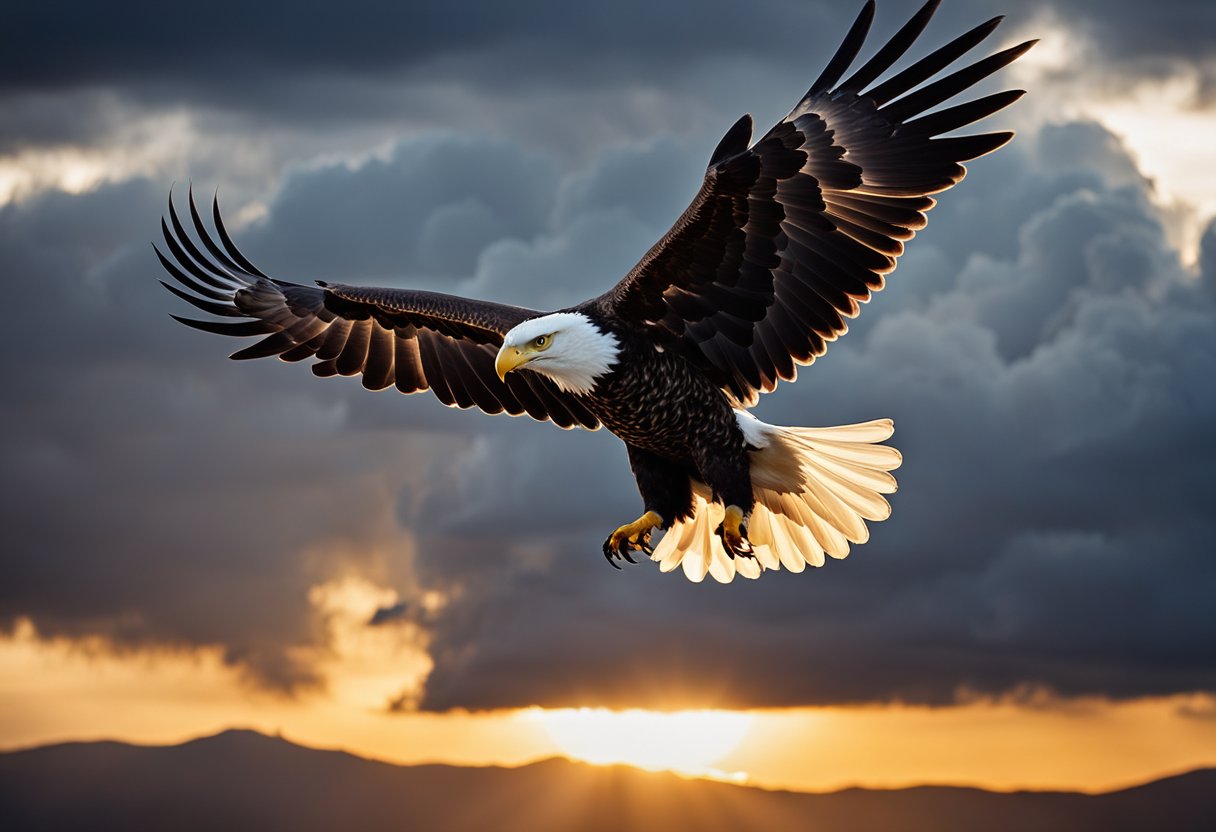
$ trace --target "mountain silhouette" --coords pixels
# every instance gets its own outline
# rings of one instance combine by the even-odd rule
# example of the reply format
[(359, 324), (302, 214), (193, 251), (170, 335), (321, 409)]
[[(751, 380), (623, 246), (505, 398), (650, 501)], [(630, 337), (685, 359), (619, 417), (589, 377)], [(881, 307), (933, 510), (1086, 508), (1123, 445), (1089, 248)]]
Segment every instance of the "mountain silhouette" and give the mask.
[(251, 731), (233, 730), (174, 746), (151, 747), (112, 742), (70, 743), (0, 754), (0, 828), (7, 830), (206, 830), (229, 829), (318, 831), (407, 829), (418, 832), (463, 832), (470, 830), (557, 832), (716, 832), (722, 830), (873, 832), (942, 832), (948, 830), (1067, 832), (1167, 829), (1176, 832), (1212, 829), (1216, 816), (1216, 769), (1201, 770), (1098, 796), (1061, 792), (994, 793), (978, 789), (931, 786), (892, 790), (852, 788), (825, 794), (782, 792), (647, 772), (627, 767), (598, 767), (555, 759), (517, 768), (395, 765), (364, 759), (344, 752), (310, 749)]

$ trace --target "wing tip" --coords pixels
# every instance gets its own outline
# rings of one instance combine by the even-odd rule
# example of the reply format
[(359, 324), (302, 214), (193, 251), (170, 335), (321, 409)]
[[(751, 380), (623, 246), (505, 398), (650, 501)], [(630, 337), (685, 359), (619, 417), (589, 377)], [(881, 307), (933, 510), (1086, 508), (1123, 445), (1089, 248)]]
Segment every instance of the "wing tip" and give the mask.
[(749, 146), (754, 127), (753, 119), (751, 113), (744, 113), (726, 132), (711, 155), (708, 167), (712, 168), (731, 158), (746, 151)]
[[(1011, 130), (1002, 131), (992, 134), (995, 142), (996, 137), (1000, 137), (1000, 141), (981, 155), (981, 157), (996, 151), (1003, 147), (1013, 140), (1016, 136), (1016, 130), (1010, 129)], [(972, 160), (963, 160), (967, 162)]]
[(803, 98), (803, 101), (832, 88), (856, 58), (868, 35), (875, 16), (876, 6), (875, 0), (867, 0), (827, 65)]
[(273, 325), (265, 321), (254, 319), (250, 319), (237, 322), (214, 322), (183, 317), (169, 312), (170, 317), (182, 324), (194, 329), (214, 334), (238, 337), (248, 337), (260, 335), (267, 335), (277, 331)]
[(1034, 38), (1023, 42), (1015, 46), (1010, 48), (1009, 52), (1015, 53), (1014, 58), (1019, 57), (1027, 52), (1041, 41), (1041, 38)]

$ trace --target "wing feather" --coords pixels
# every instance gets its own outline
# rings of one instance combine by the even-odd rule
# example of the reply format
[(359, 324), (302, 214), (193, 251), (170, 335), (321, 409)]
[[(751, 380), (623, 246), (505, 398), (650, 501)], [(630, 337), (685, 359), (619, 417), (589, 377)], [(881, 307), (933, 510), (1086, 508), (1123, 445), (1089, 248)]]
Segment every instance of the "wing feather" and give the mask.
[(278, 356), (289, 363), (314, 358), (313, 371), (319, 377), (360, 375), (363, 386), (374, 391), (394, 387), (405, 394), (429, 390), (444, 404), (464, 408), (477, 407), (488, 413), (524, 414), (565, 427), (599, 428), (599, 421), (572, 396), (557, 389), (548, 379), (533, 373), (512, 374), (504, 384), (494, 371), (494, 359), (506, 331), (541, 312), (430, 292), (323, 284), (307, 286), (272, 279), (257, 269), (236, 247), (221, 220), (217, 198), (212, 209), (215, 237), (207, 228), (190, 191), (187, 199), (196, 242), (182, 222), (171, 197), (167, 220), (161, 223), (167, 255), (154, 245), (159, 260), (178, 285), (162, 282), (175, 295), (200, 310), (228, 320), (218, 321), (172, 317), (191, 327), (215, 334), (243, 337), (262, 336), (259, 341), (232, 354), (234, 360)]
[(372, 323), (369, 318), (352, 323), (349, 333), (335, 361), (336, 367), (340, 375), (351, 376), (359, 374), (363, 371), (367, 358)]
[(268, 357), (285, 353), (295, 346), (295, 342), (287, 333), (280, 331), (273, 333), (252, 345), (232, 353), (229, 357), (234, 360), (244, 360)]
[(806, 98), (810, 98), (828, 90), (838, 82), (840, 77), (855, 60), (863, 45), (874, 17), (876, 4), (873, 0), (867, 1), (835, 54), (808, 92)]
[(997, 16), (977, 26), (921, 59), (880, 85), (866, 92), (865, 95), (879, 107), (919, 85), (949, 65), (988, 37), (1003, 20), (1003, 16)]
[(923, 31), (940, 3), (940, 0), (929, 0), (877, 53), (849, 78), (840, 85), (839, 89), (851, 92), (859, 92), (870, 84), (891, 67), (898, 59), (904, 55)]
[(1020, 57), (1035, 41), (1005, 49), (930, 81), (991, 35), (1002, 19), (993, 17), (887, 78), (883, 78), (919, 38), (940, 2), (928, 0), (895, 35), (845, 81), (840, 81), (859, 54), (874, 15), (874, 2), (867, 2), (827, 67), (788, 116), (748, 147), (751, 117), (740, 119), (716, 147), (700, 191), (672, 228), (612, 290), (584, 305), (635, 327), (661, 343), (680, 345), (737, 403), (748, 405), (824, 353), (827, 344), (847, 331), (846, 322), (883, 286), (909, 241), (925, 226), (934, 195), (955, 185), (967, 173), (961, 163), (998, 149), (1013, 136), (1009, 131), (937, 138), (988, 116), (1018, 100), (1021, 90), (998, 93), (925, 114)]
[(393, 384), (394, 354), (393, 334), (379, 325), (371, 328), (367, 359), (364, 369), (362, 383), (365, 388), (373, 391), (385, 389)]

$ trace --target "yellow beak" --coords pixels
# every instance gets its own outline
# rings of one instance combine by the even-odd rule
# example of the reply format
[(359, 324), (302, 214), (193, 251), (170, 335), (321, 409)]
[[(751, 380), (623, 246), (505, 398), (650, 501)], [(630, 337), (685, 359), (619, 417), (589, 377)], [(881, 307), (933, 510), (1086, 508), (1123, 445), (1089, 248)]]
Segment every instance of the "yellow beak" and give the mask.
[(507, 373), (529, 363), (534, 356), (524, 352), (518, 347), (508, 347), (504, 346), (499, 352), (496, 358), (495, 369), (500, 380), (504, 381)]

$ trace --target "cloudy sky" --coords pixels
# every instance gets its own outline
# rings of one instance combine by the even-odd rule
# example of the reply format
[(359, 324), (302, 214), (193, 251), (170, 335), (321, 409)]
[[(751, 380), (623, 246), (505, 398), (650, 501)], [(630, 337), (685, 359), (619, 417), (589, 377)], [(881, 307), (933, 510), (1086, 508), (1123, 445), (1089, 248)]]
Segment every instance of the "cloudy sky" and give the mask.
[[(91, 735), (168, 741), (230, 724), (252, 724), (393, 759), (518, 762), (569, 748), (535, 726), (566, 708), (716, 709), (746, 715), (755, 725), (720, 767), (784, 786), (936, 780), (1099, 787), (1216, 760), (1216, 520), (1212, 508), (1216, 413), (1216, 57), (1216, 6), (1201, 0), (1142, 2), (945, 0), (918, 54), (999, 12), (1009, 13), (988, 52), (1033, 36), (1044, 41), (991, 85), (1031, 93), (989, 124), (1020, 134), (942, 199), (884, 290), (823, 360), (759, 405), (758, 415), (777, 424), (836, 424), (892, 416), (905, 460), (893, 516), (843, 563), (726, 586), (694, 585), (644, 564), (618, 573), (604, 565), (599, 542), (640, 507), (621, 444), (612, 437), (444, 408), (428, 395), (369, 394), (351, 380), (316, 380), (301, 366), (223, 360), (232, 345), (176, 325), (151, 246), (172, 184), (219, 196), (241, 249), (275, 277), (421, 287), (552, 309), (597, 294), (624, 274), (688, 203), (717, 138), (745, 110), (764, 125), (781, 118), (822, 67), (861, 4), (831, 0), (684, 3), (653, 0), (594, 6), (562, 2), (305, 4), (15, 3), (0, 56), (0, 271), (9, 309), (0, 337), (10, 368), (0, 406), (4, 547), (0, 585), (0, 748)], [(872, 42), (895, 30), (919, 4), (882, 0)], [(966, 748), (980, 730), (993, 754), (978, 761)], [(924, 758), (922, 737), (932, 732), (946, 762)]]

